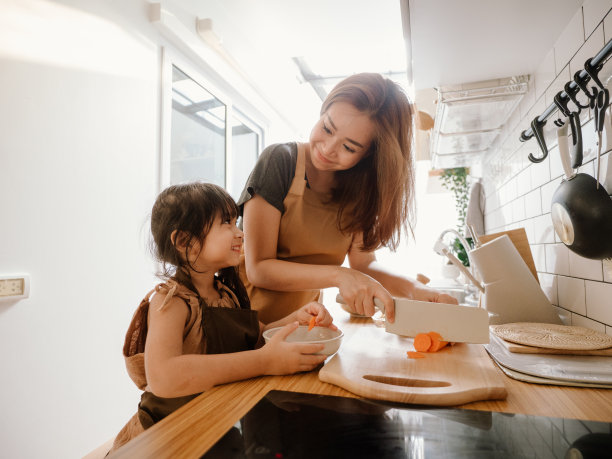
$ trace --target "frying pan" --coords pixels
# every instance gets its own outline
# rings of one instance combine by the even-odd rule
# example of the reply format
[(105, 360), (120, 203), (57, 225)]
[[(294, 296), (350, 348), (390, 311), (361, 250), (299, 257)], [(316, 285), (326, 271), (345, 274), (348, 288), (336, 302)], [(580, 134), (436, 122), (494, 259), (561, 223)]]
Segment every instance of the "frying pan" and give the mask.
[[(569, 150), (567, 138), (567, 125), (560, 127), (557, 131), (559, 151), (566, 175), (552, 197), (551, 214), (555, 231), (564, 244), (571, 250), (581, 256), (591, 259), (600, 259), (612, 258), (612, 200), (602, 185), (593, 176), (582, 173), (575, 173), (569, 168), (564, 166), (569, 165)], [(574, 148), (572, 160), (572, 167), (580, 167), (582, 163), (582, 152)], [(579, 121), (574, 128), (578, 131), (581, 129)], [(568, 175), (570, 169), (572, 174)]]

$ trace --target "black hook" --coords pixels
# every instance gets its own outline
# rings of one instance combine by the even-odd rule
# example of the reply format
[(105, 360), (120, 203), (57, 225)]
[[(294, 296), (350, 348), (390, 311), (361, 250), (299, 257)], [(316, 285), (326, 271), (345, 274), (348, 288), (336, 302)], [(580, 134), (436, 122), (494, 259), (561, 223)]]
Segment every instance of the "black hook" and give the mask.
[(569, 109), (567, 105), (569, 101), (564, 101), (561, 95), (561, 91), (554, 95), (554, 102), (557, 107), (562, 114), (567, 117), (571, 117), (570, 116), (572, 112)]
[(589, 105), (592, 109), (594, 106), (595, 100), (597, 96), (597, 91), (595, 87), (593, 87), (593, 94), (589, 91), (587, 83), (591, 79), (588, 75), (583, 81), (580, 76), (581, 71), (577, 71), (574, 76), (574, 80), (578, 87), (585, 93), (589, 100)]
[(543, 161), (547, 157), (548, 153), (543, 132), (543, 127), (546, 123), (546, 120), (539, 121), (537, 115), (531, 122), (532, 133), (533, 132), (543, 153), (542, 157), (538, 158), (534, 157), (531, 152), (528, 156), (529, 160), (534, 163), (539, 163)]
[(583, 157), (582, 137), (580, 117), (577, 112), (572, 112), (569, 117), (572, 136), (572, 144), (573, 146), (571, 155), (572, 157), (572, 168), (577, 168), (582, 165)]
[[(584, 66), (585, 70), (589, 76), (597, 85), (602, 90), (606, 89), (601, 82), (598, 77), (598, 72), (602, 69), (603, 65), (594, 66), (591, 64), (592, 58), (586, 61)], [(595, 91), (594, 95), (596, 96), (597, 94)]]
[(567, 82), (564, 87), (564, 89), (566, 93), (571, 100), (578, 108), (578, 113), (580, 113), (581, 109), (588, 108), (590, 104), (582, 105), (577, 99), (576, 94), (578, 93), (579, 89), (577, 86), (573, 90), (570, 86), (571, 82)]

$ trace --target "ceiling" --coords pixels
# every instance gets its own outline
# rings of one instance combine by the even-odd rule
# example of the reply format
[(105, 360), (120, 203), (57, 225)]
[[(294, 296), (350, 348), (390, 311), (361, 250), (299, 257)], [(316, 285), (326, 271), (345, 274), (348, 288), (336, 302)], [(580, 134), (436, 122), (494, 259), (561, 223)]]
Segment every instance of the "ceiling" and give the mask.
[[(212, 17), (215, 29), (227, 51), (253, 80), (253, 84), (272, 101), (297, 125), (306, 121), (294, 112), (312, 110), (307, 122), (308, 126), (317, 114), (321, 94), (307, 84), (308, 77), (321, 77), (315, 82), (333, 85), (341, 77), (365, 70), (387, 74), (408, 87), (407, 70), (412, 70), (413, 82), (412, 96), (417, 98), (419, 108), (434, 115), (435, 87), (533, 74), (584, 0), (310, 0), (306, 1), (288, 0), (175, 0), (188, 12), (197, 17)], [(297, 63), (303, 63), (312, 74), (299, 69)], [(296, 85), (281, 87), (280, 80)]]

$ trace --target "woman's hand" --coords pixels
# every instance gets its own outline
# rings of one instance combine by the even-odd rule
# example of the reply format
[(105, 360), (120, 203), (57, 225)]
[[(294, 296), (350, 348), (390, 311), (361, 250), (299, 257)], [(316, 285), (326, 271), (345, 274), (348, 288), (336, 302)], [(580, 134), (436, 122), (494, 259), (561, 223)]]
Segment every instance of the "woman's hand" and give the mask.
[(415, 285), (413, 296), (414, 300), (450, 304), (458, 304), (458, 300), (454, 297), (450, 295), (442, 293), (434, 289), (426, 287), (426, 286), (422, 284), (420, 285)]
[(311, 302), (296, 311), (296, 318), (300, 325), (309, 325), (310, 321), (313, 316), (316, 318), (315, 321), (316, 326), (327, 327), (333, 330), (337, 330), (337, 327), (333, 323), (333, 318), (324, 305), (318, 302)]
[[(324, 344), (314, 344), (294, 343), (286, 342), (285, 338), (298, 328), (299, 322), (292, 322), (276, 332), (265, 346), (259, 350), (263, 354), (264, 369), (263, 373), (270, 375), (281, 375), (299, 372), (309, 371), (315, 368), (325, 360), (327, 356), (314, 354), (324, 348)], [(305, 308), (313, 303), (309, 303)]]
[(355, 269), (340, 267), (340, 272), (337, 283), (340, 294), (350, 309), (361, 315), (371, 316), (375, 313), (374, 302), (374, 298), (377, 298), (383, 302), (386, 316), (392, 323), (394, 315), (394, 304), (393, 299), (389, 293), (380, 283), (370, 276)]

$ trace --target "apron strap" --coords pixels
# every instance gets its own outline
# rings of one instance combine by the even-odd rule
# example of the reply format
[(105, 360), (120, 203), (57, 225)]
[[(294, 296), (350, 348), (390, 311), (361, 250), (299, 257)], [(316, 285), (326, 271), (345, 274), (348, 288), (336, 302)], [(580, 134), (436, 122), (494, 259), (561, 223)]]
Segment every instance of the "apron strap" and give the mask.
[(305, 158), (306, 154), (305, 149), (305, 144), (297, 142), (296, 144), (298, 150), (296, 166), (295, 175), (290, 188), (288, 194), (292, 194), (300, 196), (304, 195), (304, 191), (307, 182), (305, 176)]

